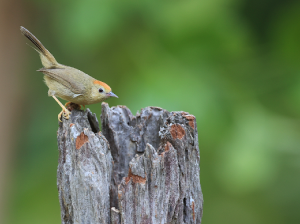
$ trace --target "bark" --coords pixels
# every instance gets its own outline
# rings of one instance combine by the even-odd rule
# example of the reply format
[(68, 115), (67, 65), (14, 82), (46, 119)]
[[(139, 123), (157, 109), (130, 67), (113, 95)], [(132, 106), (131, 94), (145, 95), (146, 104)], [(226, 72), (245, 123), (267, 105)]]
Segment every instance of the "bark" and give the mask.
[(111, 223), (115, 224), (124, 223), (132, 224), (149, 223), (153, 224), (170, 223), (201, 223), (203, 199), (200, 183), (200, 161), (196, 120), (194, 116), (184, 112), (170, 112), (157, 107), (148, 107), (143, 109), (134, 117), (127, 107), (121, 106), (109, 108), (108, 104), (103, 103), (101, 119), (102, 125), (102, 134), (99, 130), (97, 118), (89, 110), (83, 111), (73, 110), (70, 120), (64, 120), (60, 125), (58, 133), (59, 158), (58, 173), (58, 186), (61, 211), (62, 223)]
[(107, 141), (100, 131), (96, 117), (87, 109), (85, 112), (76, 110), (73, 110), (70, 119), (60, 123), (58, 134), (59, 160), (57, 175), (57, 181), (61, 211), (61, 215), (62, 223), (68, 224), (79, 223), (110, 223), (109, 189), (112, 170), (112, 159)]

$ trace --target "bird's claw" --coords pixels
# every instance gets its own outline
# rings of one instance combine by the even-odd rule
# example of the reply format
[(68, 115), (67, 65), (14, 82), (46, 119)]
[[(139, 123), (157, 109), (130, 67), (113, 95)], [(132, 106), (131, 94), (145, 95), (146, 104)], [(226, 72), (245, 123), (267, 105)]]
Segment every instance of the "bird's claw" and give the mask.
[(58, 115), (58, 119), (61, 123), (62, 122), (61, 117), (62, 116), (66, 119), (68, 120), (70, 116), (68, 116), (72, 113), (70, 111), (66, 109), (67, 110), (62, 110)]

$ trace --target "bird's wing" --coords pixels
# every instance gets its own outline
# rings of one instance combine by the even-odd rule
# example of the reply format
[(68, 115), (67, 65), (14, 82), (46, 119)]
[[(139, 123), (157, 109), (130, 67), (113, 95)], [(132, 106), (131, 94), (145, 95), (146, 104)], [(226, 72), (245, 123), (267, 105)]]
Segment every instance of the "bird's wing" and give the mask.
[[(36, 70), (43, 73), (56, 81), (72, 91), (73, 93), (78, 94), (82, 94), (86, 91), (85, 90), (83, 83), (78, 80), (74, 79), (69, 73), (67, 69), (63, 68), (58, 68), (52, 69), (42, 68), (38, 70)], [(80, 71), (78, 70), (78, 72), (82, 72)]]

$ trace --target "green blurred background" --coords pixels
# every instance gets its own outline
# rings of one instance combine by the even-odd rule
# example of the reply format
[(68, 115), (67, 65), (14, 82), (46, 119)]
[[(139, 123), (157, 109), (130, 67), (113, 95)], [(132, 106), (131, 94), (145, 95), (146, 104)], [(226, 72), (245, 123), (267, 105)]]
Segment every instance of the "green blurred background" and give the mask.
[[(0, 41), (1, 115), (0, 122), (1, 148), (0, 169), (1, 223), (16, 224), (47, 224), (60, 223), (60, 212), (56, 182), (56, 173), (58, 156), (56, 134), (58, 126), (57, 115), (61, 109), (54, 100), (49, 97), (41, 74), (35, 71), (43, 66), (36, 52), (26, 45), (29, 41), (19, 33), (19, 25), (24, 26), (39, 38), (60, 63), (77, 68), (96, 78), (109, 84), (120, 99), (108, 99), (109, 106), (126, 105), (133, 113), (147, 106), (158, 106), (171, 111), (186, 111), (196, 116), (198, 126), (201, 157), (201, 184), (204, 196), (203, 224), (259, 224), (300, 223), (300, 150), (300, 2), (296, 0), (239, 0), (183, 1), (104, 1), (88, 0), (84, 1), (4, 0), (0, 2)], [(101, 104), (87, 106), (100, 117)]]

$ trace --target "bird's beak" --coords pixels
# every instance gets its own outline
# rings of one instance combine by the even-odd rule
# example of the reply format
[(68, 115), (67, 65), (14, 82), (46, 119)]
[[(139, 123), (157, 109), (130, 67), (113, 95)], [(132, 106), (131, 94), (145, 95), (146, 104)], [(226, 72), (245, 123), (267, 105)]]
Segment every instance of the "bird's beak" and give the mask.
[(110, 92), (106, 94), (108, 95), (106, 96), (112, 97), (116, 97), (117, 98), (119, 97), (112, 92)]

